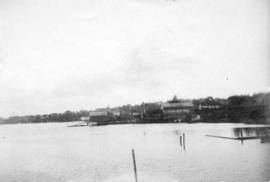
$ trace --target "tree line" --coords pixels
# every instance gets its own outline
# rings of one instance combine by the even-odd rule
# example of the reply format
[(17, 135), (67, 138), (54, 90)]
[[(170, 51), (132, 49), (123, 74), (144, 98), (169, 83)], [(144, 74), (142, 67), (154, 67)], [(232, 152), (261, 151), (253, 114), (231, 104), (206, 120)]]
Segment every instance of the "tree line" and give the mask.
[(40, 115), (35, 115), (17, 116), (12, 116), (8, 118), (4, 119), (5, 118), (0, 118), (0, 123), (3, 124), (7, 124), (26, 123), (37, 123), (56, 122), (67, 122), (76, 121), (80, 120), (81, 117), (85, 117), (89, 116), (89, 111), (85, 110), (83, 110), (75, 112), (71, 111), (67, 111), (63, 113), (55, 113)]
[[(199, 99), (193, 99), (192, 101), (194, 104), (194, 114), (197, 114), (201, 116), (201, 122), (231, 122), (238, 123), (236, 122), (253, 123), (270, 123), (270, 93), (259, 93), (252, 95), (239, 95), (231, 96), (225, 99), (208, 97)], [(82, 110), (80, 111), (67, 111), (63, 113), (55, 113), (40, 115), (14, 116), (7, 118), (0, 118), (0, 124), (32, 123), (53, 122), (65, 122), (78, 121), (82, 117), (88, 117), (90, 110)], [(121, 111), (120, 112), (123, 119), (128, 119), (131, 113), (142, 113), (142, 105), (129, 105), (129, 104), (109, 109)], [(199, 109), (203, 105), (216, 105), (221, 106), (217, 108), (203, 109)], [(105, 110), (109, 108), (98, 108), (97, 110)]]
[[(211, 101), (217, 104), (220, 104), (221, 107), (214, 109), (204, 109), (200, 110), (197, 108), (195, 108), (195, 112), (201, 116), (202, 121), (209, 122), (216, 122), (247, 123), (270, 123), (270, 93), (259, 93), (252, 95), (239, 95), (231, 96), (226, 99), (215, 99)], [(195, 105), (199, 103), (204, 103), (209, 102), (207, 98), (194, 101)]]

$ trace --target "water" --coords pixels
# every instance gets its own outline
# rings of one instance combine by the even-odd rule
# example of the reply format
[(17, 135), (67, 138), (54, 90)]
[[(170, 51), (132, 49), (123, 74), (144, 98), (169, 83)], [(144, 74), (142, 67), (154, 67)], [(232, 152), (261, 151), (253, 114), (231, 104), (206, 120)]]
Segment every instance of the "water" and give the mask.
[[(217, 181), (236, 182), (240, 181), (251, 182), (266, 182), (270, 180), (270, 143), (261, 143), (260, 139), (252, 140), (247, 140), (243, 142), (235, 140), (206, 137), (206, 134), (232, 137), (239, 136), (241, 130), (244, 136), (253, 136), (265, 134), (270, 130), (255, 127), (265, 127), (261, 125), (229, 124), (155, 124), (133, 125), (119, 125), (88, 127), (67, 127), (70, 123), (44, 123), (40, 124), (0, 125), (0, 181), (7, 182), (57, 182), (134, 182), (134, 178), (131, 149), (135, 149), (139, 182), (186, 182)], [(180, 144), (179, 137), (184, 132), (186, 136), (185, 150)]]

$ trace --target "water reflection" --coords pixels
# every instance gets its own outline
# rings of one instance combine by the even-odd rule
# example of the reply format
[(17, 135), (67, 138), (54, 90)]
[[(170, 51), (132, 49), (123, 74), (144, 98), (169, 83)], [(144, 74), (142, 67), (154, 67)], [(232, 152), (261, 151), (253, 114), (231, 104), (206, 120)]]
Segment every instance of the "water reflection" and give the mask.
[(243, 145), (243, 139), (241, 138), (252, 139), (260, 139), (261, 141), (261, 143), (269, 143), (270, 141), (270, 127), (249, 127), (251, 128), (245, 127), (247, 128), (234, 128), (233, 130), (235, 138), (236, 137), (238, 137), (242, 139), (241, 142)]
[[(217, 141), (221, 143), (225, 143), (226, 144), (227, 142), (234, 143), (238, 143), (238, 142), (242, 145), (244, 145), (245, 141), (250, 143), (252, 141), (257, 142), (262, 144), (270, 142), (270, 127), (251, 127), (247, 126), (249, 127), (239, 127), (222, 129), (200, 130), (196, 130), (198, 129), (192, 130), (185, 130), (184, 128), (181, 130), (175, 130), (171, 131), (171, 134), (175, 135), (177, 137), (176, 141), (178, 146), (179, 145), (181, 149), (186, 150), (186, 138), (185, 134), (189, 134), (188, 144), (192, 143), (196, 143), (199, 142), (201, 146), (202, 145), (204, 141), (206, 143), (209, 139), (208, 137), (216, 138)], [(202, 139), (205, 138), (206, 140)], [(167, 132), (166, 135), (168, 134)], [(194, 144), (197, 145), (199, 144)]]
[(270, 134), (270, 127), (247, 127), (245, 128), (234, 128), (233, 130), (235, 138), (236, 137), (241, 137), (241, 131), (243, 134), (243, 136), (251, 137), (256, 136), (268, 136), (269, 138)]

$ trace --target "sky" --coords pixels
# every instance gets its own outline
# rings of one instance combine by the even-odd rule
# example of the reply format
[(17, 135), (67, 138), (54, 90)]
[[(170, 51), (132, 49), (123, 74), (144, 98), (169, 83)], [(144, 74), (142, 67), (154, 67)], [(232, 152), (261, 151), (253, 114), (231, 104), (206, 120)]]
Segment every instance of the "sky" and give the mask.
[(76, 111), (83, 109), (89, 110), (100, 107), (115, 106), (127, 104), (141, 104), (142, 102), (165, 101), (176, 95), (180, 98), (198, 98), (210, 96), (226, 98), (235, 94), (250, 94), (270, 91), (270, 0), (130, 0), (0, 0), (0, 117), (6, 117), (16, 115), (43, 114), (61, 112), (68, 110)]

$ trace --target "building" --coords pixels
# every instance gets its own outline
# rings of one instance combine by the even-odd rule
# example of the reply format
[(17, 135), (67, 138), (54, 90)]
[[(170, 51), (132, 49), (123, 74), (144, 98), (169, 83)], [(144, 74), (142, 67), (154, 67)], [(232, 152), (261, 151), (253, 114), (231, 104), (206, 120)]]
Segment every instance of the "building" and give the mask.
[(112, 109), (108, 112), (111, 112), (114, 116), (119, 117), (121, 113), (119, 109)]
[(89, 115), (90, 117), (90, 122), (95, 124), (98, 125), (104, 125), (112, 123), (116, 121), (117, 119), (115, 115), (109, 110), (104, 110), (102, 111), (90, 111)]
[(176, 102), (168, 103), (170, 102), (162, 103), (161, 105), (161, 109), (163, 113), (163, 120), (176, 122), (180, 122), (184, 120), (191, 120), (191, 117), (193, 113), (194, 109), (194, 104), (190, 101), (186, 101), (188, 102)]
[(143, 113), (152, 112), (150, 111), (160, 110), (161, 107), (160, 107), (162, 103), (163, 102), (154, 102), (152, 103), (142, 103), (142, 109)]
[(217, 101), (211, 97), (207, 97), (207, 98), (203, 100), (198, 103), (197, 108), (199, 110), (218, 110), (223, 108), (226, 103), (223, 102), (225, 101)]
[(198, 115), (200, 115), (200, 120), (203, 121), (216, 121), (214, 122), (225, 120), (227, 117), (227, 101), (223, 99), (215, 99), (211, 97), (207, 97), (207, 98), (194, 101), (195, 105), (195, 113)]
[(174, 100), (163, 103), (164, 102), (150, 103), (146, 103), (142, 105), (144, 111), (143, 116), (143, 120), (146, 122), (175, 122), (188, 121), (192, 119), (192, 115), (194, 111), (194, 105), (191, 101), (185, 100), (187, 101), (182, 101), (174, 99)]
[(163, 113), (161, 109), (161, 102), (157, 102), (153, 103), (142, 103), (142, 116), (143, 122), (150, 123), (148, 122), (152, 123), (151, 122), (155, 123), (159, 122), (163, 122), (162, 117), (163, 119)]

